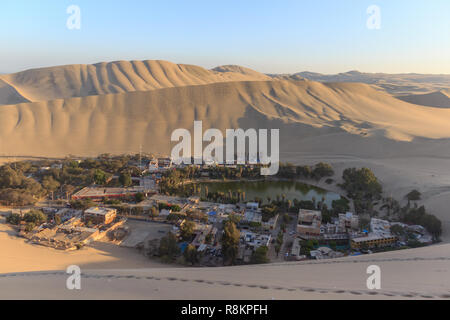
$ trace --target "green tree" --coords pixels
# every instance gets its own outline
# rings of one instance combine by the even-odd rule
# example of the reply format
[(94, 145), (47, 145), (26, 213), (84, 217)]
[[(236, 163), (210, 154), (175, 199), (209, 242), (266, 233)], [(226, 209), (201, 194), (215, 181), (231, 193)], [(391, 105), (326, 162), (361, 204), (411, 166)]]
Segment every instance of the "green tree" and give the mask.
[(412, 191), (406, 195), (406, 198), (411, 201), (416, 201), (421, 200), (421, 194), (418, 190), (414, 190)]
[(60, 225), (61, 223), (61, 217), (58, 215), (56, 215), (54, 219), (54, 221), (56, 225)]
[(145, 194), (143, 193), (138, 193), (135, 195), (135, 199), (137, 203), (139, 203), (145, 200)]
[(319, 180), (320, 179), (324, 177), (330, 177), (334, 175), (334, 171), (331, 165), (321, 162), (322, 163), (318, 163), (314, 168), (312, 175), (314, 178)]
[(95, 183), (99, 185), (103, 185), (106, 184), (107, 179), (107, 175), (103, 170), (99, 169), (95, 169), (94, 173), (93, 174), (93, 179)]
[(369, 213), (373, 213), (373, 201), (381, 199), (382, 187), (375, 175), (370, 169), (366, 168), (357, 169), (355, 168), (351, 168), (344, 170), (343, 175), (344, 184), (340, 185), (344, 190), (346, 190), (349, 197), (354, 200), (355, 208), (357, 212), (361, 214), (366, 212)]
[(96, 206), (96, 203), (89, 199), (85, 199), (85, 200), (74, 200), (70, 202), (71, 207), (77, 210), (85, 210), (92, 207)]
[(150, 211), (150, 215), (153, 220), (157, 217), (158, 217), (159, 213), (158, 209), (155, 207), (151, 207)]
[(191, 221), (185, 221), (181, 227), (181, 229), (180, 227), (181, 236), (185, 241), (187, 240), (191, 240), (194, 233), (195, 225), (195, 223)]
[(184, 255), (185, 261), (193, 265), (199, 262), (200, 260), (199, 254), (195, 246), (191, 244), (186, 247), (186, 248), (183, 255)]
[(28, 222), (25, 227), (25, 232), (31, 232), (36, 226), (36, 224), (32, 222)]
[(269, 261), (268, 256), (267, 258), (268, 248), (267, 246), (261, 246), (254, 251), (251, 258), (251, 263), (256, 264), (261, 264), (268, 263)]
[(21, 216), (18, 214), (12, 213), (14, 214), (10, 214), (6, 219), (6, 222), (9, 224), (15, 225), (19, 225), (21, 221)]
[(31, 210), (31, 211), (25, 214), (23, 220), (28, 223), (33, 223), (36, 225), (40, 225), (47, 221), (47, 217), (42, 211), (36, 210)]
[(224, 255), (224, 264), (234, 264), (237, 256), (240, 236), (240, 231), (236, 227), (235, 223), (231, 221), (225, 222), (224, 231), (221, 241), (222, 243), (222, 251)]
[(336, 251), (337, 247), (337, 243), (335, 241), (331, 241), (329, 244), (330, 248), (335, 251)]
[(175, 235), (171, 233), (169, 233), (169, 234), (161, 239), (160, 244), (159, 251), (159, 255), (169, 261), (174, 261), (177, 256), (178, 256), (180, 252), (180, 248), (178, 246), (177, 239)]
[(407, 198), (408, 202), (408, 206), (410, 206), (410, 202), (413, 201), (417, 201), (421, 200), (421, 193), (417, 190), (413, 190), (405, 196)]
[(405, 229), (402, 226), (398, 225), (395, 225), (391, 226), (390, 230), (393, 235), (400, 236), (404, 236), (406, 233)]
[(47, 191), (52, 192), (56, 191), (60, 186), (60, 183), (57, 181), (51, 176), (47, 176), (43, 178), (42, 185)]
[(132, 181), (131, 176), (129, 173), (122, 173), (119, 177), (119, 181), (123, 187), (128, 187), (132, 185)]

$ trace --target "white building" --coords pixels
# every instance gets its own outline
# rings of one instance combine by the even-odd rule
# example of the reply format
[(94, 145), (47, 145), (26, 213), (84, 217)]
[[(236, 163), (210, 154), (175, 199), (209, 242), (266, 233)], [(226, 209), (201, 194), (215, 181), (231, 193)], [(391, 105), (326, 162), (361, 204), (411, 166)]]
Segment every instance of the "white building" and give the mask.
[(163, 209), (161, 210), (160, 211), (159, 216), (163, 218), (167, 218), (171, 213), (171, 210)]
[(356, 230), (359, 228), (359, 217), (350, 212), (345, 213), (347, 214), (339, 214), (339, 227), (343, 233), (351, 229)]
[(267, 230), (271, 230), (275, 229), (276, 226), (279, 218), (279, 214), (278, 214), (274, 217), (273, 217), (266, 222), (262, 222), (262, 226)]
[(382, 236), (390, 237), (391, 233), (390, 229), (391, 223), (388, 221), (380, 219), (374, 218), (372, 218), (370, 223), (370, 227), (372, 232), (377, 235)]
[(246, 211), (242, 220), (242, 222), (247, 223), (262, 223), (262, 214), (254, 211)]
[(248, 202), (246, 205), (247, 210), (251, 210), (256, 211), (259, 209), (259, 203), (255, 202)]
[(152, 159), (149, 164), (149, 172), (157, 172), (159, 168), (158, 159)]
[(267, 248), (270, 244), (271, 239), (271, 235), (269, 234), (261, 234), (255, 233), (248, 231), (242, 231), (241, 233), (241, 237), (246, 245), (251, 247), (254, 249), (256, 249), (262, 246), (267, 246)]

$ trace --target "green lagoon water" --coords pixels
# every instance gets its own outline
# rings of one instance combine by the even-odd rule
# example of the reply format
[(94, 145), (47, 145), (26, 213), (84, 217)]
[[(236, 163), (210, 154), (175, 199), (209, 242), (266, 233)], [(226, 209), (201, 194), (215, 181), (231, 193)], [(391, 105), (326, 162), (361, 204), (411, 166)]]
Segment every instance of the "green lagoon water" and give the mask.
[(240, 191), (245, 193), (246, 201), (252, 201), (257, 197), (262, 199), (266, 204), (268, 201), (267, 197), (271, 197), (271, 200), (275, 200), (277, 195), (281, 196), (285, 195), (287, 200), (311, 201), (314, 197), (316, 201), (320, 201), (324, 198), (328, 207), (331, 207), (333, 200), (338, 200), (342, 197), (340, 195), (323, 189), (299, 182), (291, 181), (260, 181), (258, 182), (207, 182), (198, 184), (202, 187), (202, 195), (205, 191), (205, 187), (208, 187), (208, 192), (222, 192), (226, 193), (230, 191), (235, 192)]

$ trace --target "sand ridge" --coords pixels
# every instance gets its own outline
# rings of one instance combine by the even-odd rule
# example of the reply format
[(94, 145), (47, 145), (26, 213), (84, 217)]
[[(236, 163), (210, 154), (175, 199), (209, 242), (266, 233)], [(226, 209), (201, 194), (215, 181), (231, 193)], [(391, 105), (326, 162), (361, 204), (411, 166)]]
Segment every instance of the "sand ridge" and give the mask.
[[(233, 81), (264, 80), (270, 80), (270, 77), (246, 68), (233, 68), (228, 66), (214, 70), (209, 70), (193, 65), (177, 64), (160, 60), (148, 60), (144, 61), (123, 61), (107, 62), (89, 65), (71, 65), (34, 69), (7, 75), (0, 75), (0, 104), (15, 104), (28, 101), (45, 101), (59, 99), (139, 91), (145, 91), (165, 88)], [(2, 89), (2, 82), (9, 84), (7, 89)], [(2, 92), (8, 90), (12, 92)]]
[(195, 120), (202, 120), (205, 128), (217, 128), (223, 130), (227, 128), (279, 128), (287, 134), (281, 138), (281, 146), (290, 144), (294, 137), (303, 136), (303, 132), (318, 135), (340, 132), (355, 136), (388, 138), (393, 141), (411, 141), (418, 138), (433, 139), (450, 139), (450, 109), (432, 108), (408, 104), (363, 84), (339, 83), (325, 84), (307, 81), (257, 81), (253, 82), (230, 82), (205, 85), (170, 88), (149, 91), (112, 94), (4, 106), (0, 107), (0, 155), (38, 156), (97, 155), (104, 152), (116, 154), (136, 152), (141, 144), (146, 152), (159, 153), (170, 153), (171, 148), (170, 137), (174, 129), (181, 128), (191, 129)]

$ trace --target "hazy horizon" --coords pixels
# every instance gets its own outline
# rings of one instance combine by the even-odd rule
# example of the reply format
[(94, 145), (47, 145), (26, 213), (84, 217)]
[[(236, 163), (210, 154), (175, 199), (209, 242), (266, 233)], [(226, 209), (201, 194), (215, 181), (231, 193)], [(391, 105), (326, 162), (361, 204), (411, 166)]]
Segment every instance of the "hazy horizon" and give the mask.
[[(352, 69), (342, 71), (333, 73), (329, 72), (318, 72), (314, 70), (305, 70), (280, 73), (261, 72), (262, 73), (268, 75), (279, 75), (288, 74), (290, 75), (304, 73), (313, 73), (328, 76), (343, 74), (354, 72), (358, 72), (364, 74), (375, 74), (398, 75), (415, 75), (413, 74), (421, 75), (450, 76), (450, 73), (429, 73), (407, 72), (392, 73), (379, 71), (367, 71)], [(128, 60), (122, 59), (117, 60), (105, 61), (100, 61), (85, 63), (72, 63), (53, 65), (44, 65), (27, 68), (14, 71), (10, 72), (5, 72), (0, 70), (0, 75), (4, 75), (9, 74), (18, 73), (29, 70), (45, 68), (58, 67), (69, 65), (93, 65), (103, 63), (109, 63), (123, 61), (148, 61), (146, 60), (155, 61), (167, 61), (172, 63), (190, 65), (196, 65), (190, 63), (170, 61), (166, 59), (141, 59), (143, 60), (133, 59)], [(232, 65), (237, 65), (239, 64), (229, 63), (222, 64), (210, 67), (199, 64), (197, 65), (208, 70), (211, 70), (217, 67)], [(251, 69), (259, 72), (261, 71), (250, 67), (245, 65), (240, 65), (239, 66)]]

